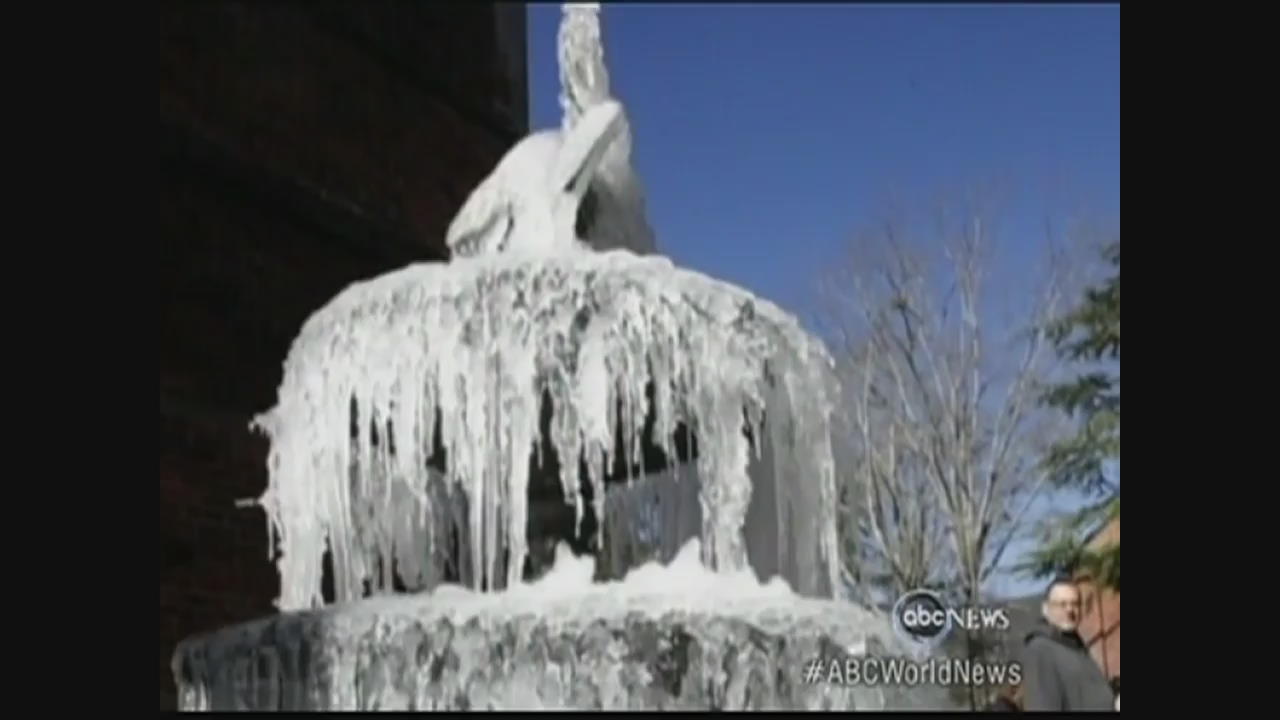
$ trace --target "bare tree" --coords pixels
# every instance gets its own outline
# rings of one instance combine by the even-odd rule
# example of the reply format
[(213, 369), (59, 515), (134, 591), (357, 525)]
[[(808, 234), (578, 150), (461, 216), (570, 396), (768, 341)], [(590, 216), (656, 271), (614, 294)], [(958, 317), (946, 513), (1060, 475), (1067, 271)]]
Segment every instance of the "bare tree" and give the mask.
[(862, 348), (859, 355), (841, 358), (841, 368), (847, 384), (846, 429), (842, 436), (842, 467), (844, 471), (842, 518), (847, 551), (846, 564), (853, 585), (861, 591), (860, 599), (878, 605), (886, 605), (910, 589), (939, 586), (954, 576), (954, 561), (946, 543), (944, 517), (929, 484), (923, 460), (907, 443), (896, 425), (878, 421), (884, 414), (884, 402), (867, 369), (875, 364), (872, 348)]
[(1030, 302), (1025, 303), (1006, 343), (987, 323), (984, 302), (991, 236), (990, 213), (970, 207), (958, 215), (939, 214), (931, 231), (920, 235), (901, 219), (887, 221), (855, 239), (848, 260), (825, 282), (826, 312), (822, 320), (844, 373), (847, 437), (851, 459), (845, 496), (858, 499), (848, 507), (846, 533), (862, 541), (861, 554), (872, 558), (850, 574), (873, 575), (878, 563), (894, 591), (923, 586), (950, 586), (965, 601), (976, 604), (1046, 480), (1037, 462), (1047, 437), (1035, 396), (1054, 356), (1041, 331), (1057, 309), (1061, 285), (1056, 261)]

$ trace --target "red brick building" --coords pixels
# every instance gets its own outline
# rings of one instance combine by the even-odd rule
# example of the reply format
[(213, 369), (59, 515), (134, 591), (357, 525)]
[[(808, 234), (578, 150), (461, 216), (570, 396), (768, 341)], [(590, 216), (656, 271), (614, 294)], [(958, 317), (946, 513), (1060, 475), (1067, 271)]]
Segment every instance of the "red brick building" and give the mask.
[[(1080, 587), (1082, 595), (1083, 613), (1079, 628), (1080, 634), (1090, 648), (1090, 652), (1110, 679), (1120, 676), (1120, 593), (1097, 586), (1087, 577), (1081, 577)], [(1098, 531), (1089, 541), (1088, 548), (1095, 551), (1120, 543), (1120, 521), (1118, 517)]]
[(271, 613), (278, 582), (268, 555), (265, 518), (258, 509), (237, 509), (236, 499), (256, 497), (266, 488), (265, 442), (247, 429), (251, 416), (272, 406), (288, 346), (308, 315), (350, 283), (413, 262), (444, 259), (444, 229), (467, 194), (527, 129), (524, 6), (518, 4), (308, 1), (163, 3), (160, 8), (161, 44), (161, 292), (160, 451), (161, 554), (159, 667), (161, 708), (174, 708), (175, 696), (168, 661), (180, 638)]

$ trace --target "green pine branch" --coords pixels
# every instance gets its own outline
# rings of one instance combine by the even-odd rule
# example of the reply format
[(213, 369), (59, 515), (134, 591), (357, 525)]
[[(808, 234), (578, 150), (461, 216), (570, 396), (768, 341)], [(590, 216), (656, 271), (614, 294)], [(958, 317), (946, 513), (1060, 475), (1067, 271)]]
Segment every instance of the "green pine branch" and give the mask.
[(1120, 359), (1120, 245), (1118, 241), (1104, 251), (1105, 258), (1115, 269), (1115, 275), (1105, 281), (1098, 287), (1086, 289), (1083, 303), (1049, 325), (1047, 334), (1066, 358), (1079, 361), (1087, 360)]
[(1046, 523), (1042, 529), (1040, 545), (1015, 567), (1015, 571), (1034, 578), (1044, 578), (1062, 574), (1086, 573), (1101, 585), (1120, 591), (1120, 543), (1097, 549), (1088, 548), (1086, 542), (1091, 535), (1119, 516), (1120, 510), (1120, 497), (1116, 494), (1101, 501)]
[(1118, 365), (1120, 358), (1120, 241), (1105, 249), (1105, 258), (1114, 268), (1114, 275), (1097, 286), (1086, 290), (1080, 304), (1045, 328), (1060, 356), (1070, 361), (1092, 363), (1113, 361), (1117, 366), (1114, 372), (1091, 369), (1070, 380), (1044, 389), (1040, 401), (1079, 420), (1076, 434), (1052, 446), (1042, 460), (1057, 487), (1079, 487), (1106, 499), (1047, 525), (1042, 533), (1041, 543), (1017, 569), (1036, 578), (1061, 573), (1086, 572), (1103, 584), (1119, 590), (1119, 544), (1096, 551), (1084, 547), (1088, 534), (1119, 514), (1119, 490), (1105, 478), (1104, 463), (1120, 457), (1120, 379)]
[[(1102, 472), (1102, 465), (1106, 460), (1120, 457), (1120, 379), (1118, 368), (1113, 372), (1094, 370), (1083, 372), (1072, 380), (1045, 388), (1041, 397), (1042, 402), (1078, 419), (1081, 425), (1076, 435), (1051, 447), (1044, 462), (1058, 486), (1081, 486), (1094, 491), (1105, 491), (1108, 487)], [(1120, 360), (1120, 245), (1118, 241), (1105, 250), (1105, 256), (1115, 269), (1115, 274), (1097, 287), (1087, 289), (1081, 303), (1048, 326), (1048, 333), (1060, 355), (1072, 361)]]

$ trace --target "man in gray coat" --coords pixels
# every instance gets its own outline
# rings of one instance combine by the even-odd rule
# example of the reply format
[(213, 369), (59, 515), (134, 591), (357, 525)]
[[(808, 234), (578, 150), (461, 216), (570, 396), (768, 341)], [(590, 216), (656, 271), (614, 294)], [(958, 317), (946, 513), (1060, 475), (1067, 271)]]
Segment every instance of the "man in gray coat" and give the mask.
[(1098, 711), (1115, 710), (1113, 692), (1101, 669), (1091, 656), (1077, 631), (1081, 608), (1080, 592), (1071, 579), (1058, 578), (1049, 585), (1042, 608), (1043, 617), (1039, 624), (1026, 635), (1023, 657), (1024, 695), (1024, 709), (1028, 711)]

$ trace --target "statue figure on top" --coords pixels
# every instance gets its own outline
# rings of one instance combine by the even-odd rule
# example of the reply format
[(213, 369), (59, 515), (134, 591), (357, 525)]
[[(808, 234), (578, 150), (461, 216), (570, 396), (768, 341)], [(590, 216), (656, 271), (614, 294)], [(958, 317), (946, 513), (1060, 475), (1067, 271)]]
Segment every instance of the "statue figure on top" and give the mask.
[(648, 223), (641, 184), (631, 165), (631, 132), (624, 108), (611, 94), (600, 37), (599, 4), (565, 4), (558, 39), (563, 118), (561, 129), (536, 131), (516, 144), (468, 198), (447, 231), (446, 242), (454, 258), (502, 252), (556, 252), (575, 247), (598, 250), (621, 248), (643, 255), (657, 252), (652, 231)]

